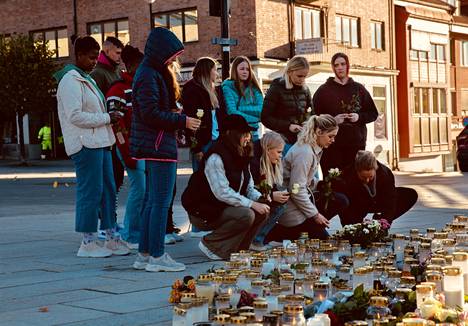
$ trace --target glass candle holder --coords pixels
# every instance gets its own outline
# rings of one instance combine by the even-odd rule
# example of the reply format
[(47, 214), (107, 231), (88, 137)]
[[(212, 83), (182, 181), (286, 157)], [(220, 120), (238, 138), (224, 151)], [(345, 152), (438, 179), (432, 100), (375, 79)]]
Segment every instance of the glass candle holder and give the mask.
[(356, 269), (362, 267), (366, 265), (366, 261), (368, 256), (366, 252), (361, 251), (356, 253), (355, 253), (353, 257), (353, 268)]
[(306, 326), (306, 321), (304, 316), (303, 307), (299, 305), (286, 305), (283, 310), (284, 310), (284, 313), (282, 317), (282, 325), (287, 326), (285, 325), (296, 326)]
[(450, 267), (444, 268), (443, 273), (444, 274), (443, 281), (443, 286), (445, 298), (445, 305), (451, 308), (455, 308), (458, 306), (463, 307), (464, 301), (464, 287), (460, 287), (463, 282), (463, 276), (461, 267)]
[(418, 284), (420, 285), (416, 285), (416, 301), (417, 307), (419, 310), (422, 306), (425, 300), (426, 300), (433, 297), (434, 295), (432, 286), (431, 286), (427, 284)]
[(263, 297), (264, 287), (264, 281), (262, 280), (253, 280), (251, 283), (251, 293), (256, 295), (259, 297)]
[(342, 280), (350, 281), (351, 277), (350, 273), (351, 269), (349, 265), (343, 264), (345, 265), (341, 265), (338, 269), (337, 275), (339, 279), (344, 279)]
[(419, 261), (420, 263), (424, 263), (430, 258), (431, 252), (431, 244), (429, 243), (421, 243), (419, 247)]
[(452, 265), (461, 269), (463, 275), (463, 279), (464, 289), (465, 294), (468, 294), (468, 253), (464, 252), (454, 252), (453, 255), (453, 260)]
[(182, 309), (182, 308), (178, 306), (174, 306), (173, 310), (172, 321), (172, 325), (175, 326), (185, 326), (185, 321), (187, 312), (186, 309)]
[(443, 276), (441, 273), (437, 272), (426, 272), (425, 275), (426, 281), (431, 283), (435, 284), (434, 294), (441, 293), (442, 293), (443, 289), (442, 283), (443, 277)]
[(208, 299), (208, 302), (210, 306), (213, 304), (213, 300), (215, 292), (215, 286), (213, 282), (213, 275), (209, 274), (200, 274), (196, 282), (195, 288), (195, 292), (197, 297), (203, 297)]
[(437, 230), (434, 228), (427, 228), (426, 231), (426, 237), (430, 239), (433, 239), (434, 235), (434, 234)]
[(218, 295), (215, 300), (215, 305), (218, 312), (223, 309), (226, 309), (230, 307), (230, 295), (228, 294), (224, 294), (222, 295)]
[(284, 273), (280, 275), (280, 286), (283, 287), (289, 287), (289, 289), (286, 294), (293, 294), (294, 288), (294, 276), (291, 274)]
[(370, 303), (368, 308), (367, 309), (367, 320), (370, 325), (372, 325), (373, 321), (374, 320), (378, 320), (382, 319), (391, 314), (391, 310), (388, 307), (388, 298), (386, 297), (378, 296), (374, 296), (370, 298)]
[(434, 235), (432, 243), (432, 250), (435, 251), (439, 249), (443, 249), (443, 240), (448, 238), (448, 233), (444, 232), (435, 232)]
[(400, 280), (402, 273), (401, 271), (395, 270), (390, 270), (389, 272), (388, 270), (388, 275), (386, 283), (387, 288), (391, 289), (390, 290), (394, 291), (398, 288), (400, 284)]
[(363, 267), (361, 267), (354, 269), (354, 270), (352, 278), (353, 291), (361, 284), (365, 285), (367, 274), (367, 268)]
[(329, 284), (327, 283), (321, 282), (317, 282), (315, 283), (314, 284), (314, 301), (323, 301), (327, 299), (329, 294)]
[(253, 304), (255, 316), (256, 321), (259, 322), (263, 321), (263, 316), (267, 314), (268, 312), (268, 303), (265, 301), (260, 301), (256, 300)]
[(400, 287), (410, 288), (411, 289), (416, 285), (416, 281), (414, 276), (402, 276), (400, 279)]

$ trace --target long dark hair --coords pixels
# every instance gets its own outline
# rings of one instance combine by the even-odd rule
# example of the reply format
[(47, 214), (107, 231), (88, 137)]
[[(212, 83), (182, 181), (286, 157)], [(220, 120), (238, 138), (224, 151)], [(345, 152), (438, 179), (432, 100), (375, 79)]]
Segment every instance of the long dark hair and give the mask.
[(217, 62), (213, 59), (209, 57), (203, 57), (198, 59), (192, 73), (193, 79), (197, 82), (207, 91), (209, 95), (212, 108), (219, 108), (219, 103), (214, 86), (211, 80), (211, 70), (216, 66)]
[(244, 147), (240, 145), (240, 140), (243, 135), (248, 132), (236, 130), (227, 130), (222, 134), (221, 138), (230, 151), (240, 157), (241, 163), (245, 163), (250, 161), (250, 159), (253, 155), (253, 145), (251, 140), (248, 145)]

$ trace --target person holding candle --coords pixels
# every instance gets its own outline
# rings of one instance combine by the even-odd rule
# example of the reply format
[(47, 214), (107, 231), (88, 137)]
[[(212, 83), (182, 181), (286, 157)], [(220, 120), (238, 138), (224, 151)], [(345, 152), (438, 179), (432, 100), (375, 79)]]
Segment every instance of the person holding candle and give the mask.
[(182, 197), (182, 204), (188, 213), (191, 223), (201, 230), (213, 231), (203, 237), (199, 244), (200, 250), (209, 258), (215, 260), (228, 259), (231, 253), (241, 250), (248, 249), (259, 227), (264, 221), (270, 210), (269, 206), (258, 201), (261, 195), (255, 188), (249, 167), (252, 154), (251, 134), (254, 130), (241, 115), (232, 115), (225, 121), (223, 131), (220, 137), (203, 157), (199, 170), (192, 175)]
[(279, 222), (267, 236), (267, 241), (280, 241), (286, 239), (292, 240), (299, 238), (301, 232), (309, 232), (309, 237), (324, 239), (328, 237), (326, 229), (329, 225), (329, 219), (343, 210), (349, 204), (347, 199), (342, 193), (334, 193), (327, 201), (323, 197), (323, 191), (315, 198), (313, 192), (317, 185), (318, 181), (315, 177), (323, 150), (332, 144), (338, 131), (338, 126), (336, 121), (331, 115), (310, 116), (298, 136), (297, 143), (293, 145), (284, 160), (284, 171), (283, 176), (284, 186), (290, 189), (291, 196), (284, 213), (280, 218)]
[(243, 116), (250, 126), (255, 129), (252, 133), (252, 137), (254, 141), (259, 140), (259, 126), (260, 118), (263, 106), (263, 94), (259, 83), (252, 68), (250, 60), (244, 56), (238, 56), (233, 60), (230, 72), (230, 77), (222, 83), (222, 89), (226, 105), (227, 114), (237, 114)]

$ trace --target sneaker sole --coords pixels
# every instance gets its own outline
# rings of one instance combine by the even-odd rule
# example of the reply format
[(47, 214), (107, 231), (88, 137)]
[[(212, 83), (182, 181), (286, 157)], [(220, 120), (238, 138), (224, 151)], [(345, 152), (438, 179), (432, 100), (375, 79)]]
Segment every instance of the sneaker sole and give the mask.
[(104, 255), (95, 255), (84, 253), (77, 253), (77, 257), (84, 258), (107, 258), (113, 255), (112, 254), (112, 253)]
[(130, 253), (129, 249), (128, 251), (124, 251), (120, 252), (118, 251), (114, 251), (113, 250), (112, 255), (119, 256), (125, 256), (130, 254)]
[(133, 267), (134, 269), (139, 270), (145, 270), (147, 265), (148, 265), (147, 263), (135, 262), (134, 261)]
[(185, 267), (186, 266), (177, 268), (178, 267), (171, 268), (166, 266), (154, 265), (147, 265), (145, 269), (148, 272), (176, 272), (183, 271), (187, 268)]

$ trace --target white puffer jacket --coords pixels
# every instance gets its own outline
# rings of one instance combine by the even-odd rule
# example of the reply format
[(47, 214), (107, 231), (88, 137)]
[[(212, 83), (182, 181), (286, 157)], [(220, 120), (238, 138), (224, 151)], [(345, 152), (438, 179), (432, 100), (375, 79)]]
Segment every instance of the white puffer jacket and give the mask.
[(57, 93), (58, 111), (65, 147), (66, 153), (70, 156), (80, 151), (84, 147), (95, 149), (98, 148), (109, 147), (115, 143), (115, 138), (110, 123), (110, 117), (106, 110), (105, 105), (94, 85), (83, 77), (75, 70), (69, 70), (63, 77), (59, 83)]

